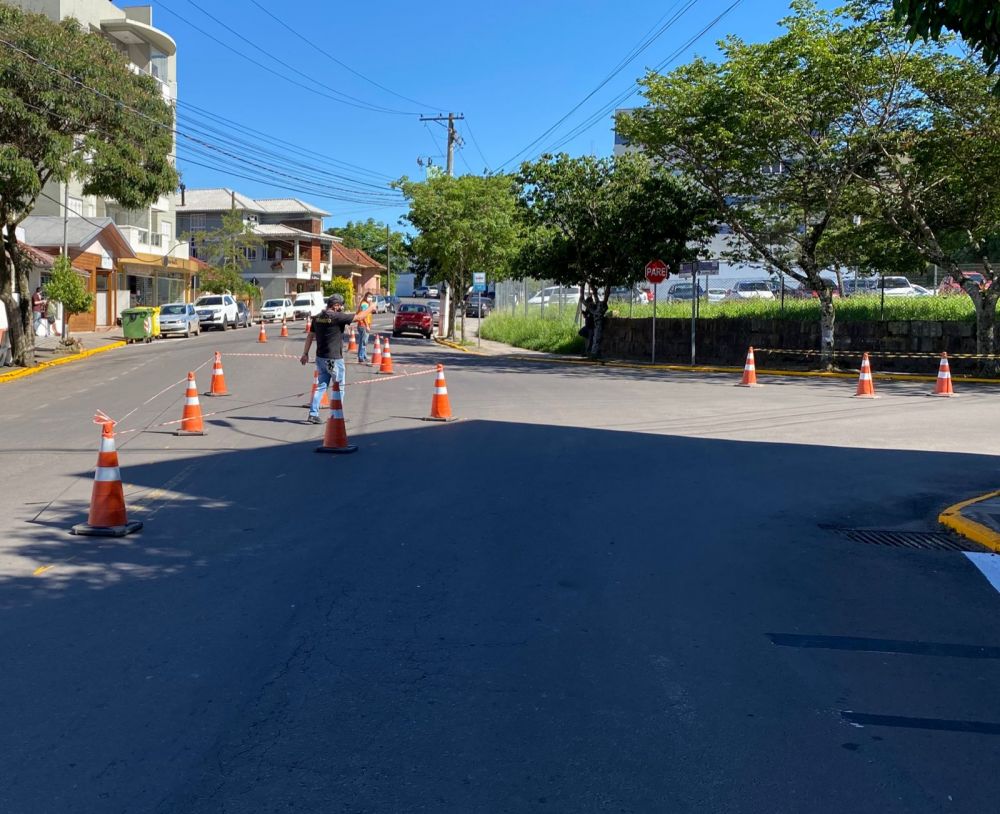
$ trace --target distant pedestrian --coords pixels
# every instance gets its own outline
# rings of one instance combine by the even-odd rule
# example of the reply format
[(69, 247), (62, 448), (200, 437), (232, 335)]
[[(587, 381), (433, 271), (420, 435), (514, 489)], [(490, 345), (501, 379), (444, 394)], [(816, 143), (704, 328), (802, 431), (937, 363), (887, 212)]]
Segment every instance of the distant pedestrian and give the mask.
[(584, 326), (580, 329), (579, 333), (585, 340), (585, 353), (589, 355), (594, 334), (595, 324), (595, 303), (592, 296), (588, 295), (584, 300), (582, 308), (584, 322)]
[(57, 306), (54, 301), (47, 299), (46, 302), (46, 318), (45, 322), (46, 330), (46, 336), (52, 336), (54, 333), (54, 327), (58, 314)]
[(367, 349), (368, 338), (371, 331), (371, 320), (374, 309), (373, 302), (373, 297), (371, 293), (366, 293), (361, 303), (355, 316), (355, 323), (357, 327), (358, 364), (368, 364)]
[(46, 299), (42, 291), (42, 286), (37, 286), (32, 296), (33, 329), (36, 336), (39, 336), (39, 329), (45, 319), (46, 313)]
[(343, 295), (335, 294), (328, 298), (326, 309), (313, 317), (300, 361), (302, 365), (308, 364), (310, 347), (316, 342), (316, 358), (315, 362), (318, 373), (319, 383), (309, 408), (308, 423), (320, 424), (319, 406), (331, 380), (336, 380), (340, 386), (342, 402), (346, 381), (343, 354), (344, 329), (355, 320), (356, 314), (343, 312), (344, 300)]

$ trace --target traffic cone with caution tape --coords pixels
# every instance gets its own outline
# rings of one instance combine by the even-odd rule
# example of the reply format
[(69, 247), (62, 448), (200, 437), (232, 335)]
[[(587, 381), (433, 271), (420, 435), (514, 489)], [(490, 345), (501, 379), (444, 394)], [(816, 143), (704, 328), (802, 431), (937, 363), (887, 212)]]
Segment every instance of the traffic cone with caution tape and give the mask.
[(210, 391), (205, 394), (207, 396), (226, 396), (230, 395), (227, 388), (221, 361), (221, 353), (216, 350), (214, 358)]
[[(313, 382), (309, 400), (309, 402), (302, 406), (307, 408), (311, 408), (311, 403), (319, 386), (319, 372), (314, 368)], [(330, 406), (329, 393), (330, 388), (328, 386), (323, 392), (319, 406), (320, 408), (324, 408)]]
[(324, 453), (345, 454), (356, 452), (358, 448), (348, 443), (339, 383), (334, 378), (332, 382), (333, 394), (331, 401), (330, 416), (326, 424), (323, 445), (316, 448), (316, 452)]
[(443, 365), (438, 363), (431, 408), (431, 413), (423, 420), (445, 422), (455, 420), (452, 414)]
[(268, 341), (265, 326), (262, 321), (260, 324), (260, 330), (258, 338), (258, 343), (265, 343)]
[(382, 348), (379, 335), (376, 334), (374, 338), (374, 346), (373, 355), (371, 361), (371, 367), (379, 367), (382, 362)]
[(194, 372), (188, 372), (187, 387), (180, 428), (173, 433), (180, 436), (205, 435), (203, 420), (197, 389)]
[(738, 386), (749, 387), (755, 387), (760, 386), (757, 382), (755, 365), (754, 350), (752, 346), (748, 349), (742, 380)]
[(876, 398), (868, 353), (864, 353), (863, 355), (859, 379), (856, 392), (854, 397), (869, 398)]
[(358, 353), (358, 347), (356, 339), (356, 332), (353, 325), (349, 329), (349, 342), (347, 350), (350, 353)]
[(84, 536), (101, 536), (120, 537), (142, 529), (143, 523), (136, 521), (128, 521), (124, 498), (123, 488), (114, 438), (114, 421), (97, 421), (106, 417), (100, 414), (95, 417), (95, 423), (102, 423), (102, 436), (87, 523), (74, 525), (71, 529), (71, 533)]
[(289, 336), (285, 317), (282, 318), (281, 328), (279, 336), (285, 338)]
[(947, 353), (943, 352), (941, 357), (934, 395), (949, 397), (954, 395), (949, 363)]
[(378, 373), (381, 374), (392, 374), (394, 373), (392, 361), (389, 336), (385, 337), (381, 361)]

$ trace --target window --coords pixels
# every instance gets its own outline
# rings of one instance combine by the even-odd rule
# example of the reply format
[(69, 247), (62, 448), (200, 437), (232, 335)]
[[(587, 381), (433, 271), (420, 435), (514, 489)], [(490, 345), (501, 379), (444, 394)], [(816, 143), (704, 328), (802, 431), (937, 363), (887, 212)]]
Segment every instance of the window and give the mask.
[(67, 207), (70, 216), (81, 216), (84, 214), (83, 205), (83, 201), (81, 198), (70, 196), (68, 198)]
[(250, 261), (255, 261), (257, 258), (257, 251), (256, 247), (242, 247), (242, 253), (245, 258)]
[(168, 78), (167, 73), (168, 59), (166, 55), (152, 50), (150, 58), (150, 74), (162, 82), (167, 82)]
[(199, 214), (192, 214), (189, 216), (190, 220), (190, 229), (193, 231), (204, 230), (206, 227), (206, 217), (204, 213)]

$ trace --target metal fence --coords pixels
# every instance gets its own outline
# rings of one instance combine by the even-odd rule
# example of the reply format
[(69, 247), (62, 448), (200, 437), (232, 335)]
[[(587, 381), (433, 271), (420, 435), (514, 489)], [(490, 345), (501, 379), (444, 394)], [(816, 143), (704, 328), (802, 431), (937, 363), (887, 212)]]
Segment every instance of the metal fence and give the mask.
[(506, 280), (495, 284), (495, 310), (500, 313), (521, 314), (526, 315), (533, 314), (557, 316), (571, 315), (578, 318), (579, 304), (579, 288), (572, 286), (560, 285), (553, 280), (524, 278), (516, 280)]

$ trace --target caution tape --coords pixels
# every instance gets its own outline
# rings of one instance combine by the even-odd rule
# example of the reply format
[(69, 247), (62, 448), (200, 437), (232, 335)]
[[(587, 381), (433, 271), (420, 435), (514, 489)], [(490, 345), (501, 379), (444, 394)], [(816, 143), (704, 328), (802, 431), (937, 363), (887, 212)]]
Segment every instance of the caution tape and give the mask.
[[(830, 356), (851, 356), (860, 357), (867, 353), (869, 357), (892, 358), (910, 358), (939, 360), (941, 352), (892, 352), (870, 351), (856, 351), (840, 349), (834, 349), (828, 352)], [(826, 352), (818, 350), (761, 348), (754, 346), (754, 353), (766, 353), (807, 356), (822, 356)], [(957, 354), (947, 353), (948, 359), (1000, 359), (1000, 354)]]

